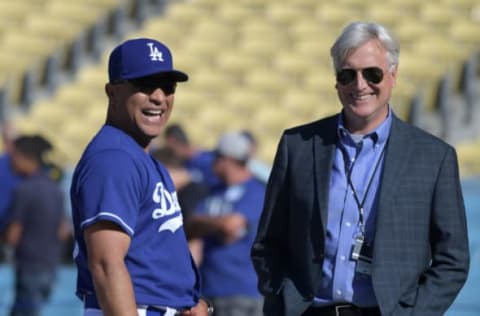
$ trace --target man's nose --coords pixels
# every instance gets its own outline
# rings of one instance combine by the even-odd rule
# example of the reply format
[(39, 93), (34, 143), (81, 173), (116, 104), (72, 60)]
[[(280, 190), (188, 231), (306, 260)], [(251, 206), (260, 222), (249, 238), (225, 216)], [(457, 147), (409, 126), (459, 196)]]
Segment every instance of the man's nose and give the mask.
[(163, 89), (159, 87), (155, 87), (149, 95), (150, 99), (154, 100), (156, 104), (157, 103), (160, 104), (164, 102), (168, 96), (164, 90), (163, 92)]
[(355, 83), (356, 83), (356, 87), (359, 89), (363, 88), (368, 86), (368, 83), (366, 79), (364, 78), (361, 70), (358, 70), (357, 73)]

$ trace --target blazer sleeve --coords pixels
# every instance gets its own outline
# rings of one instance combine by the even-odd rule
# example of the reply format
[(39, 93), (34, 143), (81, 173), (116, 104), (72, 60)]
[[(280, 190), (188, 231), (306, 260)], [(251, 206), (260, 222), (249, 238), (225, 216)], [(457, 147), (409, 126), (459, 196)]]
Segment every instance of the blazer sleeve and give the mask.
[(423, 275), (419, 285), (414, 315), (439, 315), (446, 311), (456, 297), (466, 280), (469, 268), (469, 254), (466, 218), (464, 204), (459, 177), (457, 159), (455, 151), (452, 147), (448, 147), (439, 171), (432, 198), (430, 241), (432, 256), (431, 265)]
[(288, 159), (287, 138), (285, 133), (281, 138), (274, 161), (270, 177), (267, 185), (264, 205), (257, 232), (251, 251), (251, 257), (258, 276), (258, 287), (261, 293), (265, 295), (272, 294), (278, 294), (282, 287), (284, 272), (283, 262), (285, 262), (285, 257), (282, 252), (286, 249), (286, 237), (288, 213), (288, 182), (287, 169), (288, 171)]

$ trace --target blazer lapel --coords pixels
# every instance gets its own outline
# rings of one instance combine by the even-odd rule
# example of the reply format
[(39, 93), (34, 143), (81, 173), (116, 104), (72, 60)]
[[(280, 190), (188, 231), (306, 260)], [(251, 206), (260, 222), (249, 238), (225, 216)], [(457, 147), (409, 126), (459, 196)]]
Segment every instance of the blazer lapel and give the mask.
[(383, 219), (389, 216), (388, 213), (389, 208), (397, 183), (397, 179), (399, 179), (407, 166), (408, 158), (411, 153), (411, 147), (409, 144), (407, 129), (405, 129), (405, 123), (401, 122), (396, 116), (393, 116), (392, 124), (389, 138), (386, 150), (382, 180), (381, 179), (380, 187), (377, 219), (376, 230), (378, 235), (381, 235), (381, 229), (391, 229), (381, 224), (384, 223)]
[(316, 133), (315, 132), (314, 145), (314, 160), (315, 182), (317, 193), (317, 198), (318, 208), (320, 212), (320, 217), (324, 233), (326, 229), (328, 205), (328, 201), (330, 182), (330, 178), (334, 155), (337, 137), (336, 131), (338, 119), (338, 114), (329, 120), (328, 124)]

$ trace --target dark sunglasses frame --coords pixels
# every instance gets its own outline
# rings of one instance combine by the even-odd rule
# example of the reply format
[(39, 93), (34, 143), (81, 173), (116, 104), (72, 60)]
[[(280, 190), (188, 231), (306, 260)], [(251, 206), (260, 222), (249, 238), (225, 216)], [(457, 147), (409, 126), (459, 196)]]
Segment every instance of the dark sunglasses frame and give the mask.
[(369, 83), (374, 84), (378, 84), (382, 82), (384, 77), (384, 72), (381, 68), (377, 67), (369, 67), (359, 70), (348, 68), (344, 68), (337, 72), (336, 77), (337, 82), (342, 85), (347, 85), (355, 81), (357, 77), (358, 72), (361, 72), (363, 78)]
[(155, 89), (159, 88), (167, 95), (175, 94), (177, 83), (178, 82), (167, 79), (163, 79), (144, 77), (146, 78), (140, 78), (114, 81), (113, 84), (120, 84), (129, 83), (133, 86), (140, 91), (148, 93), (152, 93)]

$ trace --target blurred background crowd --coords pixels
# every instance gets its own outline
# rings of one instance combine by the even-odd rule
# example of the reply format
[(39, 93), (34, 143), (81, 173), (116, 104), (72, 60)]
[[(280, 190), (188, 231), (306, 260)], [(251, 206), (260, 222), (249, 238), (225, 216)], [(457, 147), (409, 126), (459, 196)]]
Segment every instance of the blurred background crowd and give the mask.
[[(262, 182), (266, 181), (280, 134), (285, 128), (338, 112), (340, 108), (334, 87), (335, 79), (328, 52), (334, 39), (346, 23), (357, 20), (369, 20), (386, 24), (398, 38), (401, 46), (399, 74), (391, 106), (398, 116), (449, 142), (457, 149), (467, 211), (472, 258), (470, 278), (450, 311), (450, 315), (479, 315), (480, 305), (474, 294), (479, 290), (480, 276), (480, 0), (448, 0), (428, 1), (406, 0), (339, 0), (335, 1), (311, 0), (237, 0), (22, 0), (13, 1), (0, 0), (0, 125), (2, 132), (0, 167), (0, 228), (5, 235), (9, 221), (7, 211), (15, 197), (12, 192), (26, 177), (12, 169), (14, 141), (21, 135), (43, 140), (43, 146), (29, 144), (27, 152), (64, 195), (63, 213), (67, 224), (70, 215), (68, 193), (72, 169), (89, 140), (104, 122), (107, 100), (103, 89), (107, 79), (107, 58), (111, 48), (126, 38), (151, 37), (166, 43), (173, 51), (175, 66), (190, 74), (190, 80), (177, 89), (174, 111), (164, 135), (156, 140), (152, 149), (159, 160), (163, 161), (182, 186), (189, 184), (190, 201), (201, 200), (218, 179), (210, 167), (220, 138), (227, 132), (236, 131), (249, 141), (249, 170)], [(58, 227), (50, 226), (37, 231), (58, 230), (61, 249), (58, 275), (45, 315), (80, 315), (81, 305), (74, 296), (75, 275), (72, 264), (72, 241), (68, 225), (62, 225), (60, 220)], [(14, 295), (14, 245), (3, 239), (0, 268), (0, 316), (7, 314)], [(182, 205), (184, 211), (193, 212), (195, 205)]]

